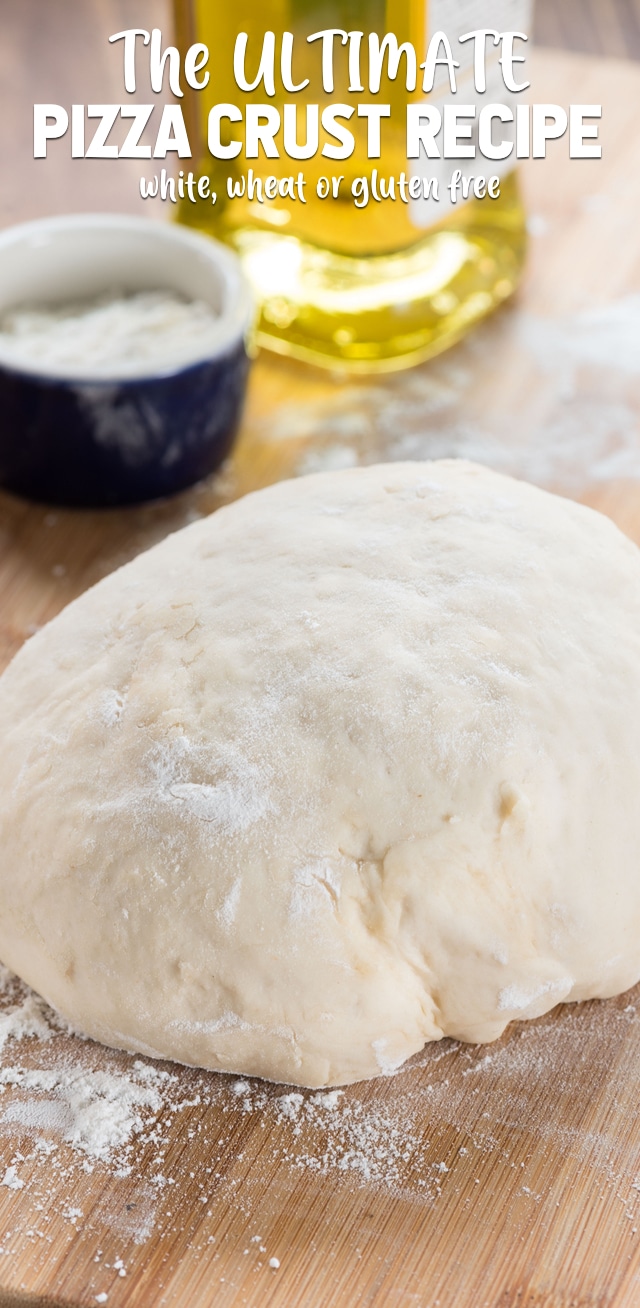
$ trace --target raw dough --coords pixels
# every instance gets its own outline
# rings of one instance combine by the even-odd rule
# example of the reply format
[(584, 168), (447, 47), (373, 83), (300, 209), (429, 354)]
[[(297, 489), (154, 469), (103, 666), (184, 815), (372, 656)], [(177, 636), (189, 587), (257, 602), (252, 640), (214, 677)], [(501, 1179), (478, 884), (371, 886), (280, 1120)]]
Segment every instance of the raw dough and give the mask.
[(199, 1065), (312, 1086), (333, 1085), (392, 1071), (426, 1042), (448, 1034), (471, 1042), (495, 1040), (512, 1019), (539, 1016), (561, 1000), (614, 995), (640, 978), (640, 552), (608, 520), (590, 510), (470, 464), (447, 460), (314, 475), (253, 494), (172, 537), (97, 585), (29, 641), (0, 680), (0, 956), (79, 1028), (107, 1044)]

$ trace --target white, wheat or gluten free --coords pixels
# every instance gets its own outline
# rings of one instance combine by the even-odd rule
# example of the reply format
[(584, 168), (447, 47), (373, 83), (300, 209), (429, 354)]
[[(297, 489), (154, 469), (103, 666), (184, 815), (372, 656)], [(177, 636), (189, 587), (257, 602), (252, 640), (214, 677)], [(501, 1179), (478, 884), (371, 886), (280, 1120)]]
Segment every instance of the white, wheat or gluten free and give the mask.
[(179, 533), (95, 587), (28, 642), (0, 681), (0, 955), (79, 1028), (109, 1044), (192, 1063), (312, 1086), (333, 1085), (393, 1071), (426, 1041), (448, 1034), (472, 1041), (494, 1040), (512, 1018), (539, 1016), (561, 1000), (616, 994), (640, 977), (640, 887), (636, 865), (640, 828), (640, 553), (608, 520), (590, 510), (473, 465), (447, 461), (358, 469), (285, 483), (242, 500)]

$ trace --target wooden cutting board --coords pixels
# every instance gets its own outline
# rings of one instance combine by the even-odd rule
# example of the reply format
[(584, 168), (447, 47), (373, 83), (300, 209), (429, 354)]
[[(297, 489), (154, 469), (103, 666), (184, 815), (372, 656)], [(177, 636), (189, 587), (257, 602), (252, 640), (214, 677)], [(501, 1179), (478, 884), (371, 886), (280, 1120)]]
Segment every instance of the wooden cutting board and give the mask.
[[(61, 1033), (6, 1041), (0, 1075), (0, 1306), (22, 1303), (197, 1308), (266, 1305), (281, 1308), (483, 1308), (632, 1308), (640, 1303), (640, 989), (612, 1001), (567, 1008), (517, 1028), (491, 1047), (432, 1045), (399, 1075), (327, 1097), (171, 1067), (164, 1081), (126, 1057)], [(3, 665), (31, 631), (102, 575), (185, 522), (254, 487), (303, 471), (392, 458), (464, 453), (583, 499), (608, 513), (640, 543), (640, 299), (640, 148), (633, 119), (640, 101), (640, 68), (545, 52), (536, 55), (535, 99), (604, 104), (602, 163), (567, 163), (564, 149), (523, 169), (532, 229), (530, 264), (519, 300), (450, 354), (430, 365), (392, 378), (346, 382), (263, 357), (254, 368), (245, 420), (233, 465), (224, 475), (167, 504), (121, 512), (77, 513), (31, 506), (0, 496), (0, 660)], [(112, 1103), (124, 1111), (123, 1144), (102, 1160), (86, 1145), (97, 1107)], [(3, 1001), (14, 1011), (22, 997), (10, 991)], [(83, 1094), (93, 1114), (82, 1128)]]

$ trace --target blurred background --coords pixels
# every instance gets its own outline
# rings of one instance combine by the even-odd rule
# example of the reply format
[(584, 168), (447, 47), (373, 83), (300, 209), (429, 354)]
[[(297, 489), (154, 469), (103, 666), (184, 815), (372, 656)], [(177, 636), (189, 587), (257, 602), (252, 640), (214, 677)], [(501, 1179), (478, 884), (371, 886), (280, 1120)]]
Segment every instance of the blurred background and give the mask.
[(534, 37), (537, 43), (543, 46), (561, 47), (585, 53), (627, 58), (640, 58), (640, 0), (536, 0), (536, 15)]
[[(359, 383), (339, 383), (262, 353), (253, 370), (244, 422), (228, 486), (199, 492), (203, 508), (281, 476), (386, 459), (464, 456), (583, 499), (616, 513), (623, 526), (640, 536), (637, 500), (620, 509), (612, 487), (640, 482), (640, 246), (638, 240), (640, 153), (636, 119), (640, 95), (640, 0), (535, 0), (534, 49), (526, 71), (532, 79), (531, 100), (547, 103), (602, 103), (603, 159), (567, 162), (565, 147), (558, 141), (542, 161), (526, 161), (520, 171), (528, 216), (529, 252), (523, 285), (510, 303), (446, 355), (409, 372)], [(118, 103), (124, 99), (121, 47), (109, 46), (108, 35), (131, 26), (171, 28), (171, 0), (0, 0), (0, 227), (39, 215), (87, 210), (142, 212), (153, 218), (168, 218), (167, 206), (144, 204), (139, 197), (140, 164), (133, 160), (71, 160), (63, 142), (45, 161), (32, 159), (32, 101)], [(141, 76), (136, 98), (148, 104), (152, 94)]]
[[(0, 167), (4, 184), (0, 189), (0, 225), (47, 213), (83, 208), (136, 209), (138, 168), (108, 161), (86, 161), (81, 169), (71, 169), (65, 151), (52, 152), (55, 159), (34, 163), (32, 156), (32, 101), (120, 102), (123, 97), (121, 48), (108, 45), (107, 35), (130, 26), (159, 26), (168, 33), (171, 27), (171, 0), (18, 0), (0, 0)], [(534, 38), (537, 45), (617, 59), (640, 59), (640, 0), (536, 0)], [(148, 101), (149, 95), (143, 84), (137, 98)], [(73, 182), (73, 196), (69, 196), (69, 181)]]

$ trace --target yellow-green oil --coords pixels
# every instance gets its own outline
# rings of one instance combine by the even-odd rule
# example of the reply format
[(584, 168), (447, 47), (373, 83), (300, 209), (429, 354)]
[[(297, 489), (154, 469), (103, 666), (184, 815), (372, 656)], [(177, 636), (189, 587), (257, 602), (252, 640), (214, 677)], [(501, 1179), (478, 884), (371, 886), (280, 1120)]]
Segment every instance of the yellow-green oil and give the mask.
[[(427, 0), (288, 0), (174, 0), (177, 40), (183, 52), (196, 40), (208, 46), (210, 79), (206, 88), (186, 93), (184, 108), (198, 172), (209, 175), (217, 203), (182, 201), (178, 218), (230, 244), (240, 256), (259, 303), (258, 343), (288, 356), (362, 372), (403, 367), (443, 351), (515, 290), (525, 255), (525, 219), (515, 172), (502, 178), (499, 197), (461, 202), (440, 223), (425, 230), (413, 225), (410, 205), (387, 200), (356, 209), (351, 191), (352, 180), (376, 169), (382, 178), (408, 171), (405, 135), (405, 106), (409, 98), (401, 69), (395, 82), (383, 75), (379, 94), (348, 94), (347, 54), (336, 44), (336, 83), (331, 96), (322, 89), (319, 43), (307, 44), (306, 36), (328, 27), (396, 34), (398, 41), (411, 41), (418, 51), (424, 50), (427, 36)], [(352, 158), (336, 163), (319, 155), (303, 162), (288, 158), (281, 149), (280, 158), (215, 160), (207, 149), (207, 119), (213, 103), (237, 104), (267, 101), (263, 85), (250, 94), (239, 90), (232, 71), (236, 35), (248, 32), (247, 76), (255, 78), (266, 30), (275, 31), (277, 55), (283, 30), (294, 34), (293, 70), (296, 83), (308, 77), (311, 84), (295, 98), (278, 81), (279, 63), (276, 57), (276, 107), (299, 100), (302, 137), (305, 103), (379, 101), (391, 105), (391, 118), (382, 122), (382, 158), (367, 160), (365, 119), (347, 123), (357, 140)], [(304, 175), (306, 204), (285, 197), (270, 200), (228, 199), (227, 180), (246, 175), (250, 166), (260, 178)], [(339, 199), (319, 199), (315, 193), (318, 177), (343, 174)], [(243, 123), (229, 123), (227, 140), (242, 139)], [(367, 87), (366, 54), (361, 78)], [(429, 164), (425, 159), (419, 170), (427, 175)]]

